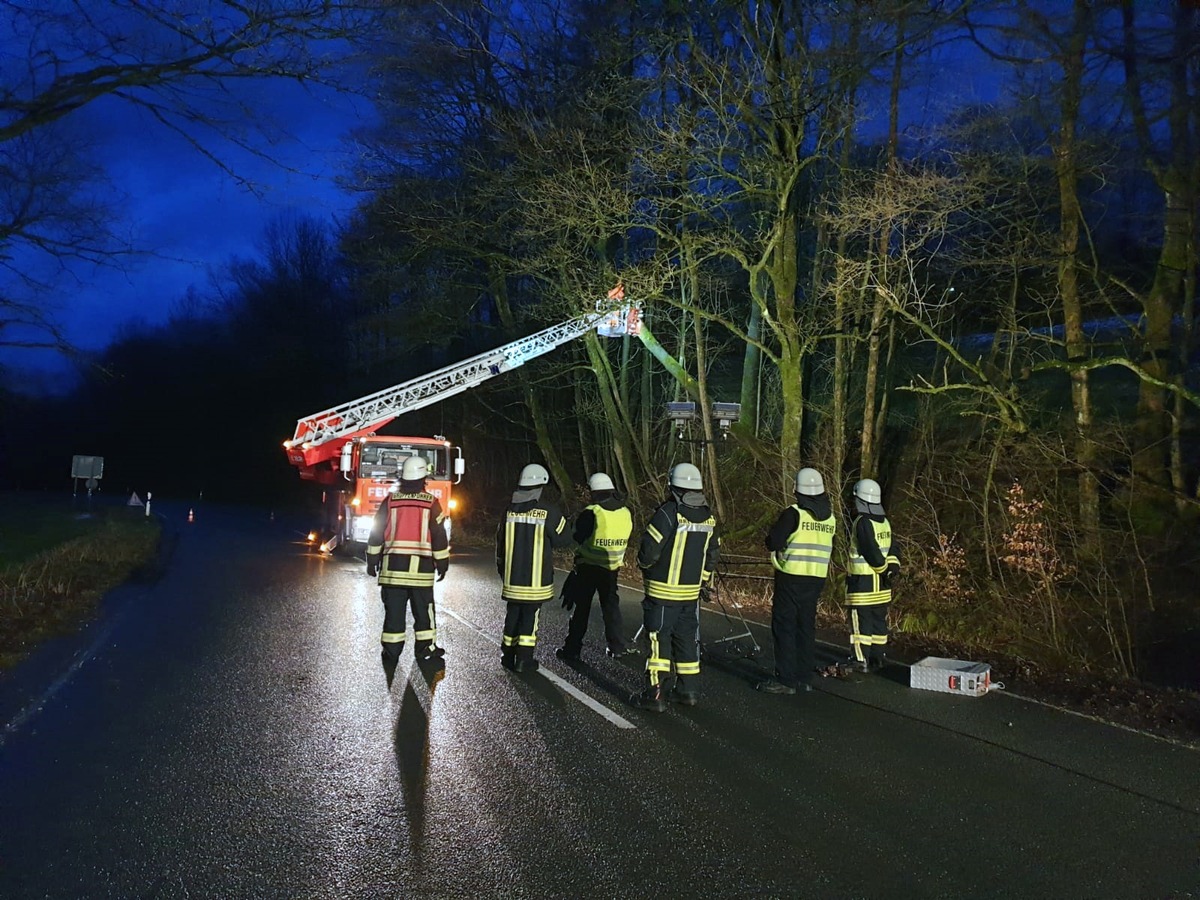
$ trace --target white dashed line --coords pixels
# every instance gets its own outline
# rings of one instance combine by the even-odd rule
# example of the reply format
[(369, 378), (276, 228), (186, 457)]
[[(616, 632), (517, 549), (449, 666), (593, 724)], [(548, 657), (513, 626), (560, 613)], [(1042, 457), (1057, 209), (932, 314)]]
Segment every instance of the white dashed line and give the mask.
[[(600, 703), (543, 666), (538, 669), (538, 674), (542, 675), (561, 690), (606, 719), (618, 728), (627, 729), (635, 729), (635, 725)], [(443, 606), (438, 609), (438, 613), (445, 613), (497, 646), (501, 645), (501, 641), (448, 608)]]

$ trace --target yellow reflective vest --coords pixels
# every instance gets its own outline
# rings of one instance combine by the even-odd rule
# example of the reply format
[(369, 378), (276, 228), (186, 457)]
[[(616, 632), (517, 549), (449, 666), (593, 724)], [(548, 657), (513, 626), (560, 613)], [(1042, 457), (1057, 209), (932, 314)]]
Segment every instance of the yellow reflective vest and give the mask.
[[(850, 538), (850, 555), (847, 582), (847, 604), (852, 606), (875, 605), (891, 602), (892, 593), (886, 578), (889, 565), (900, 563), (892, 550), (892, 531), (890, 523), (885, 517), (881, 522), (867, 517), (861, 516), (855, 519)], [(875, 542), (883, 565), (873, 566), (863, 554), (862, 541), (871, 539)], [(865, 537), (860, 540), (859, 529), (867, 525)]]
[(790, 507), (796, 511), (799, 519), (797, 528), (788, 538), (786, 548), (771, 554), (772, 565), (776, 570), (787, 574), (820, 578), (827, 578), (836, 527), (836, 518), (831, 514), (827, 519), (818, 520), (808, 511), (795, 504)]
[(581, 562), (614, 571), (621, 567), (629, 540), (632, 533), (632, 518), (629, 508), (622, 506), (615, 510), (605, 508), (597, 503), (585, 507), (595, 516), (595, 524), (592, 534), (576, 549), (576, 559)]

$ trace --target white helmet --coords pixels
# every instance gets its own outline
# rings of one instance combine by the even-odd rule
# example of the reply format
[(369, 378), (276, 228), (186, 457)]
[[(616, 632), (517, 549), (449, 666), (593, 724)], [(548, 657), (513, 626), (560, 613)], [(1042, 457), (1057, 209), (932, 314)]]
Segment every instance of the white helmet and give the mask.
[(823, 494), (825, 490), (823, 479), (820, 473), (815, 468), (808, 467), (798, 470), (795, 481), (795, 492), (798, 494), (812, 496)]
[(588, 486), (591, 491), (615, 491), (615, 485), (609, 476), (604, 473), (595, 473), (589, 479)]
[(549, 475), (547, 471), (543, 466), (536, 464), (528, 464), (521, 471), (518, 482), (518, 486), (524, 488), (541, 486), (547, 484), (549, 480)]
[(882, 503), (881, 489), (879, 483), (872, 479), (862, 479), (855, 483), (853, 490), (854, 497), (866, 503), (878, 505)]
[(676, 464), (670, 471), (669, 478), (669, 484), (680, 489), (696, 491), (702, 490), (702, 481), (699, 469), (694, 465), (687, 463)]
[(405, 481), (413, 481), (424, 480), (428, 474), (428, 463), (424, 458), (416, 456), (409, 456), (403, 463), (401, 470), (401, 479)]

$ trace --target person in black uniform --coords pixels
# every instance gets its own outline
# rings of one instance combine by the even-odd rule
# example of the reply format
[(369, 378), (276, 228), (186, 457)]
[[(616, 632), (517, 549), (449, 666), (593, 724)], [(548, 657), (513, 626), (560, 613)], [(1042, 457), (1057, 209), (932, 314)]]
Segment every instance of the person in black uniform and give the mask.
[(853, 491), (856, 514), (851, 527), (846, 599), (852, 655), (847, 664), (863, 671), (882, 668), (886, 661), (885, 650), (888, 640), (888, 613), (892, 596), (892, 583), (900, 569), (891, 526), (883, 508), (880, 485), (874, 479), (862, 479), (854, 485)]
[(619, 604), (618, 575), (632, 531), (632, 518), (629, 509), (617, 495), (612, 479), (606, 473), (595, 473), (588, 479), (592, 502), (580, 512), (575, 523), (573, 538), (577, 545), (574, 567), (563, 588), (563, 607), (573, 611), (564, 645), (555, 652), (559, 658), (568, 661), (579, 660), (588, 625), (594, 596), (598, 593), (604, 625), (608, 657), (619, 657), (637, 652), (626, 644)]
[(803, 468), (797, 474), (795, 481), (795, 503), (782, 511), (766, 537), (766, 546), (775, 570), (772, 609), (772, 630), (776, 663), (776, 678), (756, 684), (757, 689), (766, 693), (787, 694), (810, 691), (815, 662), (815, 628), (817, 605), (828, 574), (836, 527), (836, 520), (820, 473), (812, 468)]
[(407, 607), (411, 604), (414, 622), (415, 654), (419, 661), (431, 661), (444, 657), (444, 650), (436, 645), (436, 615), (434, 601), (434, 582), (445, 577), (449, 564), (449, 544), (439, 500), (424, 490), (429, 466), (424, 458), (413, 456), (403, 462), (399, 484), (376, 512), (366, 553), (367, 575), (377, 576), (385, 611), (381, 640), (383, 662), (394, 664), (399, 658), (405, 644)]
[(539, 667), (535, 654), (540, 607), (554, 595), (553, 549), (569, 546), (572, 542), (567, 521), (557, 506), (541, 499), (542, 490), (549, 480), (548, 472), (541, 465), (529, 464), (521, 470), (517, 488), (498, 528), (496, 538), (496, 565), (502, 580), (502, 596), (507, 605), (502, 641), (501, 664), (515, 672), (536, 671)]
[(651, 644), (646, 666), (647, 687), (632, 700), (640, 708), (663, 713), (667, 707), (661, 679), (673, 671), (677, 677), (669, 698), (683, 705), (694, 706), (699, 701), (696, 685), (700, 669), (698, 606), (701, 588), (709, 583), (719, 559), (719, 539), (715, 533), (717, 525), (703, 493), (700, 472), (694, 465), (685, 463), (674, 466), (669, 475), (669, 496), (655, 511), (641, 538), (637, 562), (644, 577), (643, 626)]

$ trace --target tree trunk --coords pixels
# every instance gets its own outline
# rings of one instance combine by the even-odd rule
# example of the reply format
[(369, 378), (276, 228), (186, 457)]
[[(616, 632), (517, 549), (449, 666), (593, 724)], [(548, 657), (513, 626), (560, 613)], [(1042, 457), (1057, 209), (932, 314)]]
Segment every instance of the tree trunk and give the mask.
[[(695, 353), (699, 394), (700, 419), (703, 424), (703, 438), (706, 443), (702, 445), (709, 451), (703, 454), (707, 465), (711, 493), (719, 522), (727, 522), (717, 462), (716, 445), (709, 411), (711, 407), (707, 391), (707, 359), (703, 323), (699, 316), (693, 316), (693, 334), (695, 342)], [(696, 298), (696, 270), (693, 266), (689, 270), (693, 300)]]
[[(638, 454), (631, 430), (622, 415), (617, 400), (617, 386), (614, 382), (605, 352), (596, 333), (589, 331), (585, 336), (585, 345), (597, 385), (608, 426), (608, 430), (617, 464), (620, 469), (621, 478), (628, 490), (630, 503), (636, 507), (640, 505), (639, 486), (641, 482), (638, 463)], [(643, 468), (650, 468), (647, 462)]]
[[(1063, 312), (1065, 349), (1069, 362), (1086, 359), (1089, 350), (1084, 328), (1084, 318), (1078, 283), (1078, 250), (1082, 215), (1078, 195), (1078, 157), (1076, 137), (1090, 15), (1088, 0), (1075, 0), (1073, 22), (1067, 53), (1062, 62), (1063, 80), (1061, 91), (1060, 129), (1055, 146), (1055, 167), (1060, 206), (1058, 289)], [(1099, 487), (1096, 475), (1096, 450), (1092, 439), (1093, 415), (1090, 399), (1088, 370), (1080, 368), (1070, 372), (1072, 406), (1074, 414), (1074, 433), (1075, 455), (1080, 467), (1077, 479), (1079, 498), (1079, 519), (1085, 547), (1093, 544), (1099, 524)]]
[[(755, 343), (747, 342), (745, 347), (741, 377), (740, 398), (742, 421), (757, 434), (759, 422), (758, 395), (758, 386), (761, 369), (761, 351)], [(761, 308), (752, 302), (747, 330), (747, 336), (753, 340), (759, 340), (761, 333)]]
[[(874, 302), (868, 339), (868, 354), (861, 436), (860, 474), (864, 477), (876, 477), (878, 468), (878, 438), (876, 405), (881, 334), (887, 304), (882, 293), (877, 293)], [(899, 100), (902, 78), (905, 43), (905, 7), (897, 14), (896, 31), (896, 46), (894, 52), (889, 97), (889, 113), (886, 166), (889, 182), (895, 174), (897, 167)], [(878, 244), (879, 278), (886, 279), (891, 223), (886, 221), (882, 225)]]
[(875, 400), (877, 388), (882, 325), (886, 306), (885, 294), (881, 291), (875, 295), (868, 337), (867, 365), (865, 379), (861, 434), (860, 439), (860, 463), (859, 468), (861, 477), (877, 477), (875, 431)]
[[(1145, 327), (1140, 367), (1152, 377), (1165, 380), (1171, 378), (1172, 320), (1184, 308), (1188, 267), (1192, 262), (1195, 193), (1194, 170), (1193, 102), (1189, 90), (1189, 60), (1194, 48), (1196, 11), (1192, 4), (1180, 2), (1175, 5), (1174, 43), (1167, 67), (1169, 84), (1166, 116), (1169, 143), (1165, 163), (1156, 161), (1156, 146), (1144, 101), (1132, 0), (1122, 3), (1124, 35), (1124, 62), (1127, 90), (1134, 126), (1147, 164), (1165, 198), (1163, 240), (1153, 284), (1143, 300)], [(1132, 470), (1139, 480), (1166, 486), (1169, 478), (1168, 451), (1171, 444), (1171, 430), (1167, 420), (1165, 391), (1143, 378), (1140, 382)]]

